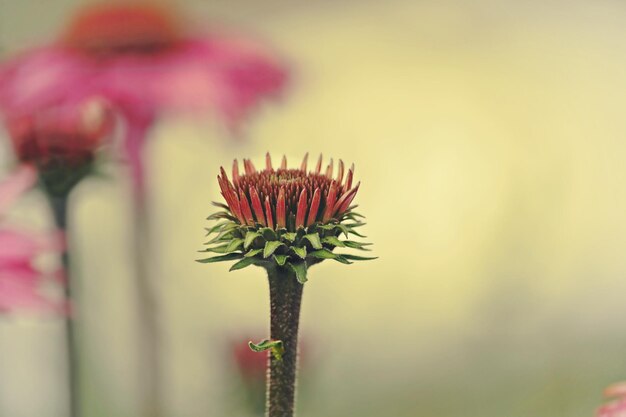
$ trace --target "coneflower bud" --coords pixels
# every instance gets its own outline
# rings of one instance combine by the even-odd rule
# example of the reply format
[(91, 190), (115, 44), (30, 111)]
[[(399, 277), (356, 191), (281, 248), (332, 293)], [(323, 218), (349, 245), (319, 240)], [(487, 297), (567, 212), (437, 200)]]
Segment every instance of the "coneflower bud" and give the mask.
[(114, 120), (110, 107), (104, 102), (98, 99), (92, 99), (83, 103), (53, 107), (44, 111), (22, 116), (14, 116), (6, 120), (11, 140), (17, 157), (20, 161), (37, 167), (40, 179), (47, 192), (56, 195), (65, 194), (81, 179), (89, 172), (97, 150), (112, 131)]
[(302, 271), (301, 276), (303, 281), (307, 267), (326, 259), (332, 259), (345, 263), (355, 260), (370, 259), (346, 254), (332, 253), (337, 246), (365, 250), (367, 244), (351, 241), (341, 241), (337, 238), (343, 233), (347, 238), (351, 234), (360, 236), (354, 229), (364, 224), (357, 219), (363, 216), (353, 212), (351, 204), (359, 189), (359, 184), (352, 188), (354, 165), (349, 169), (344, 181), (344, 162), (339, 159), (337, 178), (333, 179), (333, 162), (331, 158), (325, 172), (321, 175), (322, 155), (318, 160), (314, 171), (307, 172), (308, 153), (304, 157), (299, 169), (288, 169), (287, 158), (283, 155), (279, 169), (274, 169), (269, 152), (265, 158), (265, 169), (257, 171), (249, 159), (243, 159), (244, 174), (240, 174), (237, 160), (233, 162), (231, 183), (225, 170), (221, 167), (218, 182), (226, 204), (226, 211), (214, 214), (211, 219), (226, 218), (227, 222), (210, 229), (220, 235), (209, 243), (220, 244), (205, 251), (221, 253), (225, 255), (207, 259), (202, 262), (241, 259), (232, 269), (237, 269), (254, 264), (265, 266), (294, 267)]

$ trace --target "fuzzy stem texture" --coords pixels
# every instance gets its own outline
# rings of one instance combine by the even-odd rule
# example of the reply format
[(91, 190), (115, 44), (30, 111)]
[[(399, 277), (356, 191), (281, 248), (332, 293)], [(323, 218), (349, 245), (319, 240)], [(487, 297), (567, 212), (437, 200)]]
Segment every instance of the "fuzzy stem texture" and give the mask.
[[(68, 370), (69, 402), (69, 417), (80, 417), (79, 372), (78, 339), (76, 333), (76, 318), (77, 306), (75, 290), (75, 283), (70, 268), (70, 262), (69, 249), (66, 248), (62, 254), (62, 262), (66, 277), (65, 294), (66, 300), (70, 306), (70, 311), (66, 318), (65, 326), (66, 330)], [(56, 225), (60, 229), (66, 234), (67, 230), (67, 216), (68, 194), (61, 196), (48, 196)]]
[(267, 417), (294, 417), (294, 411), (298, 349), (298, 332), (300, 311), (303, 287), (297, 280), (295, 274), (288, 270), (274, 268), (268, 271), (270, 294), (271, 336), (272, 340), (282, 340), (284, 348), (284, 353), (281, 360), (276, 359), (273, 355), (268, 354), (268, 360), (269, 370), (267, 384)]

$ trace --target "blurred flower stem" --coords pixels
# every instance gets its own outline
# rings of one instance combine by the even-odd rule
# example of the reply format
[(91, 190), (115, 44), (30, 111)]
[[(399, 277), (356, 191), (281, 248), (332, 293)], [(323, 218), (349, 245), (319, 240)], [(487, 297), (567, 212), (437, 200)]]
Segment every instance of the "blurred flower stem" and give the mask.
[(148, 262), (150, 249), (150, 240), (149, 213), (146, 207), (145, 197), (136, 197), (133, 212), (133, 249), (135, 254), (134, 269), (136, 288), (136, 309), (139, 324), (138, 329), (139, 370), (141, 403), (143, 408), (141, 415), (148, 417), (157, 417), (162, 415), (161, 365), (161, 349), (162, 337), (159, 322), (160, 312), (158, 296), (158, 288), (150, 273), (150, 266)]
[[(69, 417), (77, 417), (81, 416), (80, 409), (79, 384), (79, 369), (78, 342), (75, 323), (76, 311), (76, 291), (74, 279), (70, 267), (70, 261), (69, 246), (66, 246), (61, 255), (62, 264), (65, 271), (66, 282), (64, 287), (66, 300), (73, 303), (70, 306), (70, 312), (66, 315), (65, 324), (65, 329), (67, 349), (69, 404)], [(68, 193), (61, 195), (52, 195), (47, 193), (56, 225), (65, 235), (67, 231), (67, 221)]]
[(267, 383), (267, 404), (269, 417), (292, 417), (294, 413), (295, 391), (298, 354), (298, 330), (303, 286), (297, 279), (295, 273), (286, 269), (270, 268), (268, 274), (270, 293), (270, 315), (271, 327), (270, 331), (272, 340), (279, 340), (283, 342), (284, 352), (280, 360), (275, 355), (269, 354), (269, 371)]
[[(6, 121), (13, 147), (20, 162), (31, 165), (36, 168), (39, 183), (49, 202), (56, 226), (66, 235), (68, 226), (68, 200), (74, 187), (92, 172), (97, 150), (108, 138), (113, 128), (113, 115), (108, 104), (96, 98), (48, 108), (44, 111), (25, 114), (10, 115)], [(69, 417), (81, 417), (79, 390), (80, 364), (76, 327), (77, 317), (77, 304), (76, 278), (72, 273), (70, 262), (69, 245), (65, 245), (62, 257), (65, 274), (66, 301), (70, 308), (66, 318), (66, 330), (68, 358)]]

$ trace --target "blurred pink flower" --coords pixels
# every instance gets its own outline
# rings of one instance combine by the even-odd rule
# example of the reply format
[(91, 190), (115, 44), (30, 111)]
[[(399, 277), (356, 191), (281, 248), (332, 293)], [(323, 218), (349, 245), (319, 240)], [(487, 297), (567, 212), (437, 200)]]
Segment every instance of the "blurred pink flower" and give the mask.
[(23, 54), (0, 68), (0, 108), (5, 112), (28, 114), (63, 101), (80, 99), (86, 96), (102, 96), (119, 108), (127, 123), (125, 144), (137, 191), (141, 192), (143, 187), (143, 170), (141, 160), (141, 150), (147, 131), (162, 112), (199, 112), (212, 111), (220, 116), (233, 130), (241, 123), (261, 99), (279, 93), (284, 87), (287, 76), (286, 70), (270, 51), (255, 43), (235, 37), (211, 36), (194, 38), (186, 34), (182, 23), (171, 10), (165, 10), (155, 5), (114, 3), (90, 6), (77, 15), (60, 40), (53, 44)]
[(113, 116), (107, 104), (94, 98), (80, 103), (55, 106), (37, 112), (7, 118), (6, 122), (16, 155), (21, 162), (31, 163), (37, 166), (39, 170), (44, 169), (49, 165), (60, 163), (69, 168), (77, 166), (92, 160), (96, 151), (109, 135), (113, 128)]
[[(55, 312), (65, 312), (64, 303), (53, 301), (41, 293), (41, 286), (45, 280), (62, 280), (62, 271), (56, 271), (49, 273), (40, 270), (34, 264), (35, 258), (47, 252), (62, 252), (64, 245), (63, 238), (60, 232), (45, 234), (28, 233), (23, 231), (3, 227), (0, 231), (0, 312), (10, 312), (20, 310)], [(16, 172), (0, 184), (0, 220), (18, 196), (34, 185), (36, 178), (36, 171), (30, 166), (21, 166)]]
[(616, 398), (599, 408), (596, 413), (596, 417), (626, 417), (626, 383), (622, 382), (609, 386), (605, 391), (605, 396), (608, 398)]

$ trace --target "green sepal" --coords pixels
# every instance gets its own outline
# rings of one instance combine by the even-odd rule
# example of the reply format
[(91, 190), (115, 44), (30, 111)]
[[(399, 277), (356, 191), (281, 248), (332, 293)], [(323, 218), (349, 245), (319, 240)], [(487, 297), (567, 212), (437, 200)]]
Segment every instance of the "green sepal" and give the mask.
[(335, 227), (341, 231), (345, 236), (347, 238), (349, 237), (350, 229), (348, 229), (345, 225), (341, 224), (336, 224)]
[(275, 359), (280, 361), (285, 351), (282, 340), (268, 340), (266, 339), (255, 345), (251, 340), (248, 344), (251, 350), (255, 352), (262, 352), (268, 350), (270, 350)]
[(334, 236), (329, 236), (322, 239), (323, 244), (324, 243), (329, 244), (333, 246), (341, 247), (345, 247), (346, 245), (336, 237)]
[(274, 254), (273, 257), (276, 262), (279, 266), (284, 266), (288, 258), (288, 256), (286, 255), (278, 255)]
[(269, 241), (273, 241), (278, 239), (278, 236), (274, 230), (270, 228), (267, 227), (259, 229), (259, 231), (265, 240)]
[(314, 249), (322, 249), (323, 247), (318, 234), (316, 233), (313, 233), (303, 236), (303, 239), (307, 239), (311, 244)]
[(353, 227), (348, 227), (347, 225), (343, 224), (337, 224), (336, 226), (348, 239), (349, 235), (349, 234), (353, 234), (359, 237), (363, 238), (367, 237), (355, 231)]
[(218, 212), (214, 213), (207, 217), (207, 220), (212, 220), (227, 219), (235, 222), (238, 220), (234, 216), (227, 212), (219, 211), (221, 212)]
[(357, 222), (346, 224), (344, 225), (350, 229), (357, 228), (355, 227), (360, 227), (366, 225), (366, 223), (365, 222), (355, 221)]
[(203, 263), (212, 263), (217, 262), (228, 261), (237, 259), (241, 259), (243, 255), (239, 253), (229, 253), (224, 255), (204, 259), (196, 260), (196, 262)]
[(307, 252), (306, 247), (297, 247), (293, 246), (295, 247), (291, 247), (291, 249), (296, 255), (302, 259), (305, 259), (307, 254)]
[(276, 250), (277, 248), (281, 246), (285, 246), (282, 242), (278, 241), (267, 241), (265, 245), (263, 253), (263, 258), (267, 258), (273, 254)]
[(369, 243), (364, 243), (353, 241), (343, 241), (344, 246), (349, 248), (361, 250), (365, 251), (369, 251), (372, 250), (367, 248), (364, 246), (369, 246), (373, 244)]
[(243, 259), (232, 265), (229, 271), (233, 271), (245, 268), (258, 262), (258, 259), (256, 259), (252, 257), (244, 257)]
[(342, 217), (346, 218), (350, 218), (352, 219), (357, 218), (361, 218), (365, 219), (365, 216), (364, 216), (359, 213), (351, 211), (349, 211)]
[(361, 234), (355, 231), (354, 229), (350, 228), (349, 231), (349, 233), (361, 238), (367, 238), (367, 236)]
[(307, 280), (307, 267), (306, 262), (299, 262), (297, 263), (290, 263), (288, 264), (294, 272), (299, 283), (304, 284)]
[(243, 239), (237, 238), (236, 239), (232, 239), (228, 244), (227, 248), (225, 249), (226, 253), (231, 252), (232, 252), (239, 249), (243, 244)]
[(350, 260), (373, 260), (379, 258), (377, 257), (365, 257), (356, 255), (348, 254), (341, 254), (340, 256)]
[(214, 206), (221, 208), (227, 211), (230, 211), (230, 208), (225, 204), (218, 202), (213, 201), (211, 204)]
[(243, 256), (247, 258), (256, 256), (258, 254), (264, 250), (262, 249), (252, 249)]
[(202, 253), (209, 252), (221, 254), (229, 253), (229, 251), (227, 251), (228, 246), (229, 245), (226, 244), (211, 248), (207, 248), (203, 250), (199, 250), (198, 252)]
[(282, 237), (287, 240), (291, 242), (294, 242), (296, 238), (297, 234), (294, 232), (289, 232), (284, 234), (283, 233)]
[(232, 237), (232, 230), (223, 230), (218, 233), (219, 234), (204, 244), (207, 245), (215, 243), (221, 241), (230, 240), (230, 237)]
[(345, 264), (351, 264), (351, 262), (346, 259), (343, 255), (336, 254), (326, 249), (322, 249), (322, 250), (315, 251), (310, 253), (309, 256), (311, 256), (318, 259), (332, 259)]
[(204, 236), (209, 236), (209, 235), (218, 231), (221, 231), (223, 227), (232, 222), (224, 221), (226, 222), (221, 222), (217, 224), (210, 228), (205, 228), (206, 232), (206, 235)]
[[(317, 225), (317, 228), (324, 230), (334, 230), (339, 225), (332, 223), (331, 224), (319, 225)], [(313, 226), (315, 226), (314, 224)]]
[(245, 235), (244, 246), (243, 244), (244, 249), (248, 249), (252, 244), (256, 238), (261, 237), (261, 234), (257, 232), (247, 232), (246, 237)]

